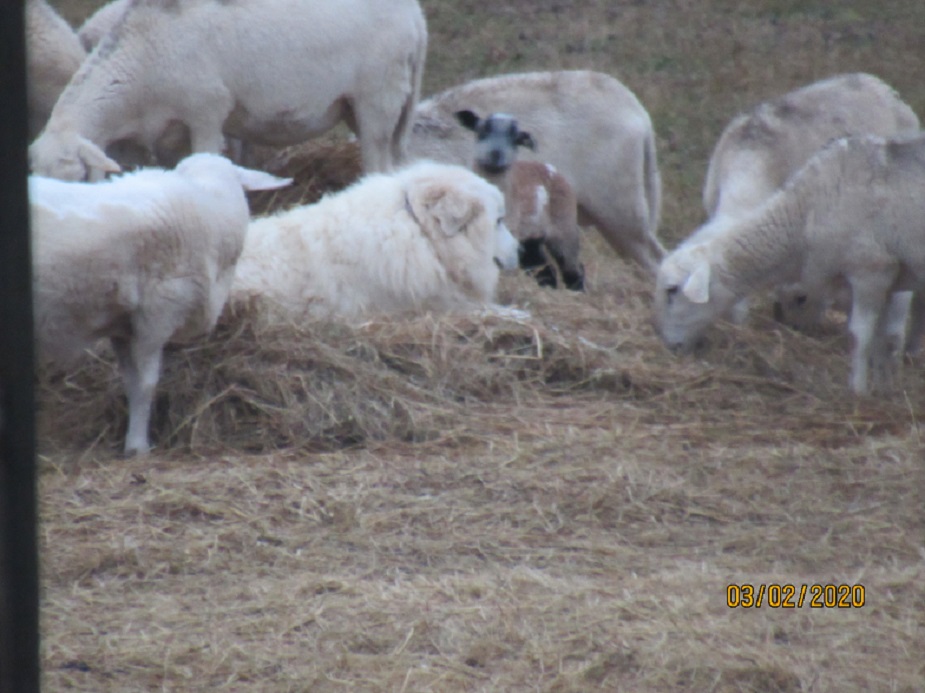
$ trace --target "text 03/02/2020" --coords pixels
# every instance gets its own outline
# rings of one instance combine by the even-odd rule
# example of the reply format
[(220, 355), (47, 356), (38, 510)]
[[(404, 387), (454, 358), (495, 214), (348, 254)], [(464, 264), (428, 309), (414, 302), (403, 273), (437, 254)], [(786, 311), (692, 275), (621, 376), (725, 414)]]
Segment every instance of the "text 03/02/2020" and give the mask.
[(727, 607), (732, 608), (760, 608), (764, 606), (771, 608), (803, 608), (806, 604), (811, 608), (860, 608), (865, 605), (866, 591), (864, 585), (832, 584), (804, 584), (800, 585), (790, 584), (761, 583), (755, 584), (745, 583), (741, 584), (729, 584), (726, 589), (727, 595)]

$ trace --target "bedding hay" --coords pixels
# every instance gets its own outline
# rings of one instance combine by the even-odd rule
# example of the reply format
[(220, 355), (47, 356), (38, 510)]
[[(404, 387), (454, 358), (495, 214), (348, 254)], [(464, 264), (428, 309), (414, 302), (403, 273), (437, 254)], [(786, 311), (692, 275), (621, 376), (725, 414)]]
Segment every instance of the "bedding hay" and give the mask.
[(327, 193), (342, 190), (360, 177), (362, 169), (358, 143), (325, 138), (320, 140), (311, 140), (277, 150), (263, 147), (255, 155), (253, 165), (280, 177), (294, 178), (293, 185), (278, 190), (248, 192), (248, 198), (252, 214), (256, 216), (268, 214), (294, 206), (314, 203)]
[[(627, 268), (619, 286), (589, 295), (540, 289), (524, 276), (504, 277), (501, 295), (532, 313), (526, 320), (486, 314), (405, 317), (373, 320), (354, 326), (316, 320), (297, 325), (267, 323), (256, 304), (226, 309), (215, 332), (203, 341), (167, 350), (153, 418), (153, 437), (161, 447), (200, 451), (225, 448), (255, 452), (294, 447), (310, 450), (330, 450), (389, 440), (410, 442), (441, 439), (476, 405), (593, 397), (631, 402), (646, 422), (670, 424), (700, 411), (693, 440), (729, 434), (731, 419), (742, 419), (738, 434), (757, 441), (785, 430), (797, 439), (836, 446), (840, 436), (852, 437), (859, 431), (884, 433), (905, 430), (924, 408), (920, 374), (911, 368), (900, 396), (857, 400), (847, 396), (846, 339), (836, 330), (827, 338), (809, 338), (756, 317), (754, 328), (718, 327), (704, 356), (679, 359), (662, 348), (649, 324), (648, 285)], [(40, 392), (42, 441), (56, 449), (85, 448), (96, 443), (117, 449), (126, 423), (121, 383), (111, 355), (104, 346), (73, 371), (45, 373)], [(856, 430), (845, 430), (845, 415)]]
[[(543, 290), (521, 275), (502, 278), (501, 301), (532, 313), (522, 322), (492, 315), (419, 316), (347, 326), (329, 322), (266, 324), (255, 305), (227, 310), (213, 336), (167, 352), (153, 425), (154, 454), (121, 460), (125, 403), (110, 352), (102, 345), (73, 370), (40, 373), (41, 653), (43, 688), (54, 691), (465, 692), (825, 693), (831, 691), (921, 693), (925, 679), (925, 524), (924, 361), (909, 363), (900, 389), (890, 395), (856, 398), (847, 393), (847, 341), (838, 315), (813, 339), (776, 326), (760, 301), (746, 326), (721, 325), (710, 331), (710, 349), (680, 358), (664, 349), (650, 326), (651, 282), (617, 259), (597, 234), (582, 236), (588, 294)], [(499, 11), (497, 2), (428, 1), (428, 91), (497, 71), (588, 67), (620, 75), (653, 113), (665, 190), (661, 237), (671, 246), (700, 218), (700, 185), (713, 140), (734, 112), (828, 73), (860, 69), (884, 76), (921, 112), (924, 79), (908, 55), (922, 44), (921, 2), (818, 12), (804, 3), (756, 2), (741, 11), (704, 3), (572, 2), (564, 23), (561, 2), (516, 2), (523, 12)], [(308, 202), (354, 181), (360, 170), (355, 144), (315, 139), (303, 154), (282, 154), (269, 167), (300, 182), (256, 211)], [(729, 608), (728, 585), (863, 584), (867, 602), (861, 608)], [(71, 6), (74, 25), (86, 14)]]

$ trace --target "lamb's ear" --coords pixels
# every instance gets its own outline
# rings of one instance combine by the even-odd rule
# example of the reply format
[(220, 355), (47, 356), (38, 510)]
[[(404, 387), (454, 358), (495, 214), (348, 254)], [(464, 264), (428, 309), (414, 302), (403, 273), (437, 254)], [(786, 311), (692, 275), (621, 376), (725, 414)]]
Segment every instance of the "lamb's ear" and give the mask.
[(235, 165), (239, 180), (243, 188), (251, 191), (275, 189), (285, 187), (293, 182), (293, 178), (280, 178), (265, 172)]
[(426, 233), (434, 234), (438, 232), (447, 237), (463, 232), (466, 228), (483, 210), (481, 202), (476, 198), (453, 187), (441, 184), (426, 184), (412, 185), (407, 194), (407, 200), (413, 214), (420, 222)]
[[(82, 137), (78, 144), (77, 151), (77, 155), (87, 171), (88, 179), (93, 180), (101, 177), (109, 173), (118, 173), (122, 171), (121, 166), (115, 161), (106, 155), (102, 149), (90, 140)], [(98, 171), (100, 175), (96, 175)]]
[(470, 110), (461, 110), (454, 113), (456, 120), (464, 127), (470, 130), (474, 131), (477, 129), (480, 119), (476, 113)]
[(697, 265), (697, 266), (684, 283), (681, 289), (683, 295), (693, 303), (698, 304), (708, 303), (709, 297), (709, 293), (711, 270), (709, 262), (704, 261)]
[(515, 142), (515, 146), (523, 146), (533, 151), (537, 151), (537, 144), (535, 140), (529, 132), (519, 132)]

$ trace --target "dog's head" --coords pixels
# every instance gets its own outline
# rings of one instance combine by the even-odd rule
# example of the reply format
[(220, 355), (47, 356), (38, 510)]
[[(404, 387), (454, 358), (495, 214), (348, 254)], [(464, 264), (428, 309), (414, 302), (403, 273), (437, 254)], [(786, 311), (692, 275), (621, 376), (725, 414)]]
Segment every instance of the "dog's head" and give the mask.
[(464, 246), (466, 256), (491, 260), (504, 270), (517, 267), (519, 244), (504, 223), (504, 200), (500, 190), (463, 167), (441, 167), (435, 174), (412, 178), (406, 190), (407, 202), (412, 214), (418, 221), (423, 233), (430, 237), (442, 256), (441, 248), (457, 248), (453, 255), (460, 255)]

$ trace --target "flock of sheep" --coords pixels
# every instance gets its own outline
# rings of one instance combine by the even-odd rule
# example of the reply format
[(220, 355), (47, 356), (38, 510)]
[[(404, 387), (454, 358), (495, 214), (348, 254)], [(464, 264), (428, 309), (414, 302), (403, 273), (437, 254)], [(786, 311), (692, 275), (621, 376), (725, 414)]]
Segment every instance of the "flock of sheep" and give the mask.
[[(539, 283), (583, 290), (579, 224), (593, 224), (615, 250), (654, 277), (656, 329), (669, 348), (694, 348), (710, 324), (721, 317), (744, 318), (750, 293), (774, 287), (781, 319), (797, 326), (812, 324), (830, 305), (849, 312), (848, 328), (854, 340), (850, 387), (858, 393), (889, 384), (904, 352), (920, 349), (925, 319), (925, 145), (916, 115), (887, 84), (868, 74), (842, 74), (759, 105), (731, 122), (719, 139), (707, 171), (703, 200), (708, 220), (670, 254), (656, 238), (662, 191), (651, 118), (633, 93), (613, 77), (588, 71), (515, 74), (477, 80), (418, 102), (427, 45), (426, 21), (417, 0), (346, 0), (337, 4), (266, 0), (258, 6), (214, 0), (113, 0), (75, 33), (44, 0), (26, 0), (31, 144), (30, 149), (36, 328), (41, 353), (65, 361), (103, 337), (112, 341), (130, 405), (125, 453), (147, 453), (150, 412), (164, 345), (208, 333), (227, 301), (259, 301), (266, 315), (295, 321), (311, 314), (346, 319), (423, 310), (506, 310), (493, 302), (500, 270), (533, 266)], [(245, 166), (251, 144), (286, 146), (322, 133), (342, 121), (358, 136), (365, 177), (318, 203), (251, 220), (244, 190), (279, 188), (291, 182)]]

